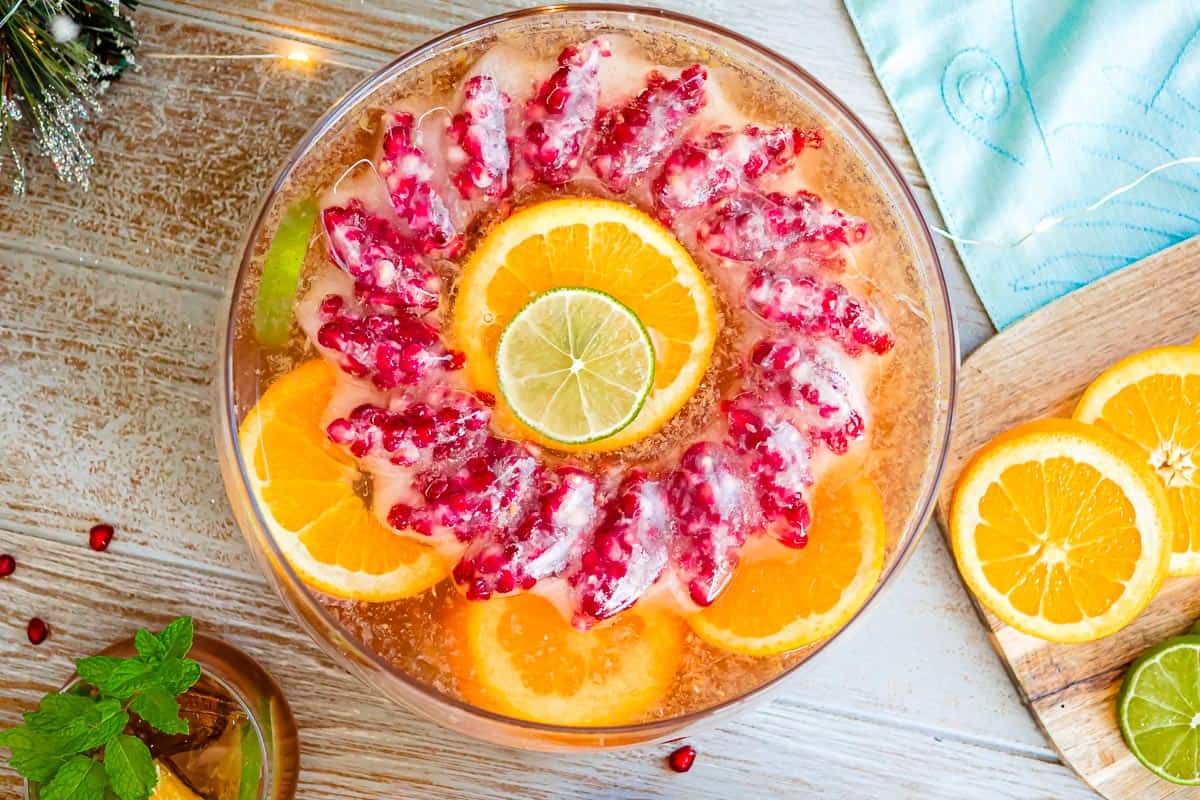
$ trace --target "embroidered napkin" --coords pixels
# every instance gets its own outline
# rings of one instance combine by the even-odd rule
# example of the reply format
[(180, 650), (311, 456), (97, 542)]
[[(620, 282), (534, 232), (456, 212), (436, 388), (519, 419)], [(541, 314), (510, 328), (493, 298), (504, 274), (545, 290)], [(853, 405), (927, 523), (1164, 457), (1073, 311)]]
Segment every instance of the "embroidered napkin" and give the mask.
[[(927, 178), (950, 233), (969, 239), (1010, 241), (1031, 230), (1044, 216), (1070, 214), (1167, 160), (1200, 154), (1200, 4), (1186, 0), (955, 0), (846, 0), (846, 5), (880, 81), (898, 115)], [(1162, 171), (1088, 216), (1064, 223), (1015, 248), (956, 244), (981, 300), (996, 325), (1001, 328), (1055, 298), (1200, 231), (1200, 166), (1184, 165)]]

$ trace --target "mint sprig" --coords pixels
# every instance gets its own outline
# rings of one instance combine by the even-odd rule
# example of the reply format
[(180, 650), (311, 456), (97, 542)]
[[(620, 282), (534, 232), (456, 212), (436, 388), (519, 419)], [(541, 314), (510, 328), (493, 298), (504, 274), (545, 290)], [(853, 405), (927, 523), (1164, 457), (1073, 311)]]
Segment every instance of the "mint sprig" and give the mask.
[(191, 617), (176, 619), (157, 635), (141, 629), (134, 638), (138, 656), (127, 658), (97, 656), (76, 660), (76, 670), (87, 691), (47, 694), (36, 711), (23, 714), (24, 724), (0, 731), (0, 745), (10, 749), (9, 765), (39, 788), (40, 800), (148, 800), (159, 778), (151, 753), (141, 740), (126, 733), (132, 713), (152, 728), (167, 734), (186, 734), (190, 728), (179, 712), (178, 696), (190, 689), (200, 677), (200, 665), (187, 657), (192, 645), (194, 629)]

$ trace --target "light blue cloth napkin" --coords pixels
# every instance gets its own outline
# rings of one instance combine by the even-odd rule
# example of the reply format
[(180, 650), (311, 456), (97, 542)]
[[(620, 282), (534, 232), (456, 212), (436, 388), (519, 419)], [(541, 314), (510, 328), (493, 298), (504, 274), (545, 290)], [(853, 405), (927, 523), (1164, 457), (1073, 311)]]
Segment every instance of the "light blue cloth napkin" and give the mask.
[[(1181, 0), (845, 0), (877, 74), (906, 131), (951, 233), (976, 240), (1011, 240), (1031, 230), (1042, 218), (1082, 208), (1155, 166), (1178, 157), (1200, 155), (1200, 1)], [(1013, 250), (962, 244), (957, 246), (983, 303), (997, 327), (1003, 327), (1051, 300), (1200, 231), (1200, 167), (1186, 165), (1164, 170), (1085, 218), (1064, 223)]]

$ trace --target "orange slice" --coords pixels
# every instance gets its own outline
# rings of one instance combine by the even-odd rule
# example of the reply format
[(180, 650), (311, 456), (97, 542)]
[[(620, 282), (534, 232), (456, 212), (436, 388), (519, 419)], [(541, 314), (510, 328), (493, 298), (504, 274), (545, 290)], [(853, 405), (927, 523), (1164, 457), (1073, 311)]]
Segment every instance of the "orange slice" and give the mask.
[(327, 440), (320, 423), (336, 382), (336, 368), (319, 359), (304, 363), (271, 385), (241, 424), (239, 444), (250, 468), (250, 483), (282, 553), (302, 580), (319, 590), (338, 597), (371, 601), (387, 601), (415, 595), (437, 583), (448, 574), (448, 565), (432, 548), (394, 532), (377, 521), (353, 486), (359, 475), (352, 460)]
[(623, 430), (597, 441), (569, 446), (543, 438), (508, 413), (502, 397), (496, 421), (517, 437), (568, 450), (611, 451), (635, 442), (659, 430), (691, 397), (709, 365), (718, 325), (711, 290), (692, 258), (672, 234), (644, 213), (622, 203), (605, 200), (576, 198), (547, 201), (524, 209), (494, 228), (472, 254), (458, 281), (452, 323), (455, 343), (467, 356), (467, 374), (475, 388), (499, 395), (495, 354), (500, 335), (510, 321), (531, 299), (547, 290), (564, 287), (587, 288), (606, 293), (631, 310), (648, 331), (655, 351), (654, 386), (637, 416)]
[(951, 542), (962, 577), (981, 603), (1014, 629), (1055, 642), (1083, 642), (1103, 637), (1127, 625), (1150, 602), (1166, 575), (1173, 532), (1170, 508), (1161, 484), (1137, 447), (1108, 431), (1073, 420), (1057, 419), (1028, 423), (997, 437), (974, 456), (958, 481), (950, 513)]
[(462, 641), (458, 669), (463, 692), (470, 701), (482, 707), (514, 717), (542, 723), (575, 726), (618, 725), (641, 719), (664, 698), (676, 673), (682, 656), (683, 624), (668, 613), (635, 607), (604, 625), (583, 633), (572, 627), (549, 601), (531, 593), (468, 604), (455, 610)]
[(878, 581), (883, 567), (886, 537), (881, 499), (877, 489), (866, 478), (839, 483), (825, 482), (813, 497), (813, 520), (806, 548), (798, 550), (774, 546), (770, 556), (741, 564), (729, 585), (710, 607), (688, 619), (694, 632), (711, 645), (734, 652), (760, 656), (784, 652), (827, 638), (842, 628), (866, 602)]
[(1171, 575), (1200, 575), (1200, 350), (1188, 345), (1153, 349), (1131, 356), (1116, 363), (1099, 376), (1084, 393), (1074, 414), (1075, 418), (1111, 430), (1135, 444), (1163, 483), (1175, 520), (1175, 533), (1169, 570)]
[(149, 800), (203, 800), (194, 792), (165, 764), (161, 761), (155, 759), (154, 766), (157, 777), (157, 782)]

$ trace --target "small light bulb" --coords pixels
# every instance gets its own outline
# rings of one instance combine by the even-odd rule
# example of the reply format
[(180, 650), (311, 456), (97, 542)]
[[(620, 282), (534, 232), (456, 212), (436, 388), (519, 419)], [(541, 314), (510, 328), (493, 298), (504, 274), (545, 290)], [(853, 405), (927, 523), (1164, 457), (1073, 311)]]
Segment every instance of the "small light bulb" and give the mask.
[(310, 58), (307, 52), (299, 49), (295, 49), (288, 53), (287, 58), (288, 61), (299, 63), (305, 63), (309, 62)]

